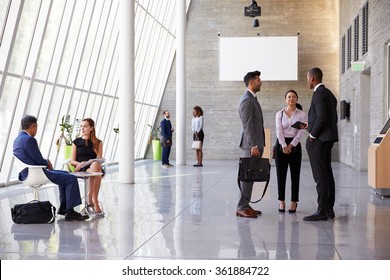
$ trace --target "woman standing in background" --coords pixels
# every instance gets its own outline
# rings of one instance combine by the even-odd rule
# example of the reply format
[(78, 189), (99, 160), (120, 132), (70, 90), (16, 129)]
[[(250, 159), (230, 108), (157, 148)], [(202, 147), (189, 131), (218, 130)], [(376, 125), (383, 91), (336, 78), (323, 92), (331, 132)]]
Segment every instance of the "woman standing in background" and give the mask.
[(202, 144), (199, 150), (198, 148), (196, 151), (197, 164), (194, 165), (194, 167), (201, 167), (203, 166), (202, 162), (203, 158), (203, 153), (202, 148), (204, 139), (203, 124), (203, 111), (201, 107), (200, 106), (196, 106), (194, 107), (193, 108), (192, 129), (193, 135), (193, 140), (201, 141), (203, 143)]

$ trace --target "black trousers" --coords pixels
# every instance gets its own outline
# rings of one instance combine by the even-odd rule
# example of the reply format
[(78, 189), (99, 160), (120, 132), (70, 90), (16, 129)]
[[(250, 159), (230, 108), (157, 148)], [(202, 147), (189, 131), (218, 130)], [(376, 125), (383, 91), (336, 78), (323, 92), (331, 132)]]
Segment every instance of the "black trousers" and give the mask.
[(333, 141), (322, 142), (316, 139), (311, 141), (309, 136), (306, 142), (306, 147), (308, 154), (311, 166), (313, 177), (316, 184), (317, 192), (318, 196), (317, 200), (318, 206), (317, 210), (321, 212), (326, 213), (333, 208), (335, 200), (335, 182), (331, 165), (331, 154), (334, 143)]
[[(302, 150), (300, 142), (295, 148), (295, 152), (288, 154), (283, 154), (282, 147), (278, 141), (277, 142), (275, 148), (275, 160), (277, 176), (278, 188), (278, 200), (285, 201), (285, 196), (286, 182), (288, 167), (290, 167), (291, 183), (291, 201), (295, 202), (299, 202), (299, 193), (300, 175), (302, 155)], [(286, 143), (289, 144), (294, 138), (285, 138)]]

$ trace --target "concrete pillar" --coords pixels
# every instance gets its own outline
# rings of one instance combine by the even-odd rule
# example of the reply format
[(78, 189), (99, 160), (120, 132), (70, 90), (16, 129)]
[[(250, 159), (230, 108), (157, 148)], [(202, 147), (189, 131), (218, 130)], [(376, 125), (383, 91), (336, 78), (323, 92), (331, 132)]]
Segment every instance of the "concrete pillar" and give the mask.
[(176, 6), (177, 11), (176, 22), (177, 26), (176, 37), (176, 116), (172, 116), (176, 119), (176, 165), (186, 165), (186, 141), (185, 137), (186, 131), (186, 114), (185, 110), (186, 100), (186, 49), (185, 45), (186, 17), (186, 0), (178, 0)]
[(121, 0), (120, 4), (119, 15), (120, 32), (119, 37), (119, 56), (120, 54), (119, 65), (120, 80), (119, 91), (119, 126), (120, 130), (119, 135), (119, 182), (124, 183), (134, 183), (134, 124), (135, 118), (134, 114), (135, 110), (134, 75), (134, 6), (135, 0)]

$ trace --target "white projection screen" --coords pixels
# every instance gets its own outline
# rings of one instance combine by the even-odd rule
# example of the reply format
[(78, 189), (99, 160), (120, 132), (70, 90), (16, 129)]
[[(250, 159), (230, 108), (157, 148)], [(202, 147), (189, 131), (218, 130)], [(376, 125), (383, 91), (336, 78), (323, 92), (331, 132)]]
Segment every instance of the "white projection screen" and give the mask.
[(248, 72), (256, 70), (261, 71), (261, 79), (267, 81), (290, 81), (297, 80), (298, 64), (298, 43), (297, 36), (284, 36), (280, 37), (228, 37), (220, 38), (220, 81), (243, 81), (244, 75)]

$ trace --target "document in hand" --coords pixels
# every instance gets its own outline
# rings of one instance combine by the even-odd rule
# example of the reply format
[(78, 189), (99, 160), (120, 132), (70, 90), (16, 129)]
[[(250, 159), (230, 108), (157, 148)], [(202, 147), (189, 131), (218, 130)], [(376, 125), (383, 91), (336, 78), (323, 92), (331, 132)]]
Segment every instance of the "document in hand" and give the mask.
[(305, 127), (301, 128), (302, 124), (304, 127), (306, 124), (302, 122), (298, 121), (296, 122), (292, 125), (290, 126), (297, 129), (302, 129)]
[(82, 169), (88, 168), (93, 162), (99, 162), (101, 164), (105, 162), (105, 159), (103, 158), (94, 158), (96, 159), (91, 159), (86, 162), (81, 168)]

